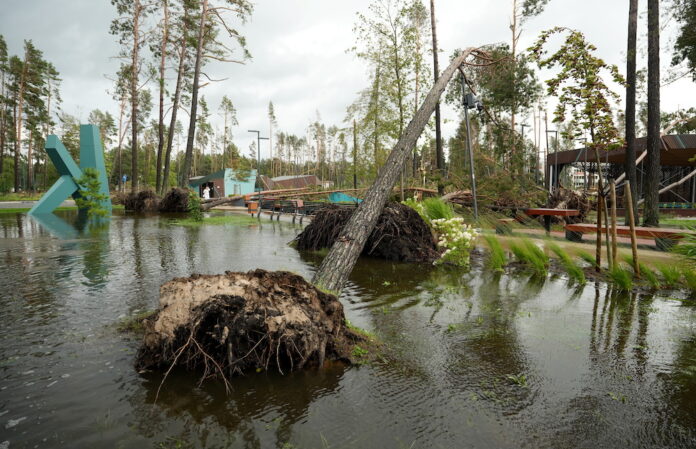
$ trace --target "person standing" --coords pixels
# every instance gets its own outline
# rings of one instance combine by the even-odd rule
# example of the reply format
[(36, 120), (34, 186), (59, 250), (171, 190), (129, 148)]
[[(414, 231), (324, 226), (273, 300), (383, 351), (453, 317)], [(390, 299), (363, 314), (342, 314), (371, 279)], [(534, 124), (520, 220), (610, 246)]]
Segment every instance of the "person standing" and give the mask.
[(203, 199), (205, 200), (210, 199), (210, 188), (206, 185), (204, 189), (203, 190)]

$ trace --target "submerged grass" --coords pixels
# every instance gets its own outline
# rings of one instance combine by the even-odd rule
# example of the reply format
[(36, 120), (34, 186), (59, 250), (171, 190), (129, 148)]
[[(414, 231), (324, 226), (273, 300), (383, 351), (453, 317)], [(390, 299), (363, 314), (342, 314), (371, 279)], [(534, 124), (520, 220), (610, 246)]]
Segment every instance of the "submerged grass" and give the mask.
[(584, 272), (582, 268), (576, 264), (566, 251), (561, 248), (558, 244), (552, 242), (548, 244), (548, 246), (552, 252), (556, 255), (561, 262), (564, 268), (568, 274), (572, 279), (580, 284), (585, 284), (586, 280)]
[(623, 264), (617, 264), (608, 271), (608, 275), (613, 284), (621, 290), (626, 291), (630, 291), (633, 286), (633, 275), (632, 270), (627, 269)]
[(204, 217), (201, 221), (191, 218), (176, 219), (171, 221), (170, 223), (176, 225), (192, 227), (198, 227), (204, 225), (247, 225), (258, 224), (258, 220), (249, 216), (243, 215), (213, 215), (215, 216)]
[(495, 271), (503, 271), (506, 264), (506, 256), (504, 251), (499, 241), (495, 236), (491, 235), (484, 235), (484, 239), (485, 239), (489, 247), (491, 252), (490, 257), (488, 261), (488, 266)]
[(147, 310), (124, 318), (119, 321), (116, 325), (117, 332), (126, 333), (139, 333), (143, 332), (143, 320), (153, 315), (156, 312), (152, 310)]

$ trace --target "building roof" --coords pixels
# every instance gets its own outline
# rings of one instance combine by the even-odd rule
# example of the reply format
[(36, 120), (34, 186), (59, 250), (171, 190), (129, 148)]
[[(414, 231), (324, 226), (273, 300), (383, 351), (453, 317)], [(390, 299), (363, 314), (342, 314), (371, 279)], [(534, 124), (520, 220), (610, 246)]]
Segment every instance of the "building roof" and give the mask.
[(309, 186), (317, 186), (321, 185), (321, 181), (314, 175), (283, 176), (272, 178), (262, 175), (261, 179), (264, 186), (267, 190), (301, 188)]
[[(678, 135), (668, 135), (662, 136), (662, 148), (660, 152), (660, 163), (664, 166), (696, 166), (696, 161), (690, 161), (696, 154), (696, 134), (682, 134)], [(547, 156), (547, 165), (555, 165), (557, 160), (557, 165), (562, 165), (585, 162), (596, 162), (594, 151), (587, 148), (581, 148), (573, 150), (563, 151), (556, 153), (549, 153)], [(605, 163), (623, 164), (625, 161), (625, 156), (626, 146), (610, 151), (600, 151), (600, 162)], [(636, 158), (647, 148), (647, 137), (636, 139)]]

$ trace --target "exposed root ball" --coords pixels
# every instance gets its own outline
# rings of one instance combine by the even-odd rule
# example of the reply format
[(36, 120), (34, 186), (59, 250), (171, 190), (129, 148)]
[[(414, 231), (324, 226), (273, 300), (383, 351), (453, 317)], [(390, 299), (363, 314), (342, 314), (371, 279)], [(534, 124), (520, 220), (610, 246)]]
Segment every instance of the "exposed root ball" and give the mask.
[(177, 188), (171, 188), (162, 199), (159, 206), (160, 212), (171, 213), (183, 213), (188, 212), (188, 204), (189, 192), (187, 189)]
[[(560, 209), (578, 209), (581, 214), (577, 216), (558, 218), (553, 216), (554, 222), (569, 223), (580, 223), (584, 222), (589, 212), (596, 206), (587, 194), (584, 192), (579, 193), (570, 189), (560, 188), (554, 191), (550, 199), (550, 207)], [(543, 216), (540, 220), (543, 222)]]
[(136, 360), (136, 369), (141, 370), (159, 369), (167, 370), (176, 365), (203, 372), (203, 377), (217, 376), (224, 378), (250, 370), (262, 370), (277, 369), (283, 373), (308, 366), (321, 366), (325, 359), (348, 361), (354, 344), (360, 337), (345, 327), (343, 307), (335, 296), (321, 292), (301, 277), (292, 273), (255, 270), (247, 273), (227, 272), (223, 275), (194, 275), (189, 278), (177, 278), (162, 285), (160, 292), (160, 307), (156, 315), (144, 321), (145, 335)]
[(158, 212), (160, 200), (154, 191), (150, 190), (144, 190), (136, 193), (131, 193), (125, 198), (124, 205), (126, 210), (138, 212)]
[[(399, 203), (393, 202), (387, 204), (379, 217), (376, 225), (368, 239), (362, 254), (396, 261), (413, 262), (430, 262), (436, 260), (439, 256), (431, 230), (422, 218), (411, 208)], [(331, 205), (318, 211), (310, 224), (295, 238), (298, 250), (317, 250), (330, 247), (339, 236), (343, 228), (354, 210)]]

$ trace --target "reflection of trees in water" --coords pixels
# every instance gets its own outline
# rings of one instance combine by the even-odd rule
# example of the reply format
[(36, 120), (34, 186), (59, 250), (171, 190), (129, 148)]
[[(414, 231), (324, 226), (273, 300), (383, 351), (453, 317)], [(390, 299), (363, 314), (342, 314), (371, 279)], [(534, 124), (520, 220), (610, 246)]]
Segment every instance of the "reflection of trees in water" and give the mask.
[[(238, 447), (257, 448), (268, 447), (271, 440), (277, 448), (292, 440), (294, 426), (303, 422), (308, 416), (310, 406), (322, 396), (333, 393), (339, 385), (346, 368), (338, 363), (320, 370), (300, 371), (284, 376), (276, 374), (253, 374), (233, 379), (233, 391), (227, 395), (222, 384), (214, 381), (206, 381), (201, 386), (195, 374), (175, 371), (170, 374), (155, 403), (155, 399), (162, 377), (158, 375), (149, 375), (129, 399), (135, 416), (135, 430), (141, 436), (157, 443), (165, 443), (172, 438), (172, 428), (177, 428), (175, 438), (183, 440), (196, 447), (227, 447), (227, 443)], [(340, 426), (340, 423), (326, 422), (327, 427)]]
[(692, 334), (679, 342), (673, 364), (673, 368), (668, 377), (669, 381), (664, 388), (664, 401), (670, 405), (676, 420), (684, 431), (684, 440), (690, 442), (691, 447), (696, 447), (696, 433), (694, 420), (696, 416), (696, 333), (692, 329)]

